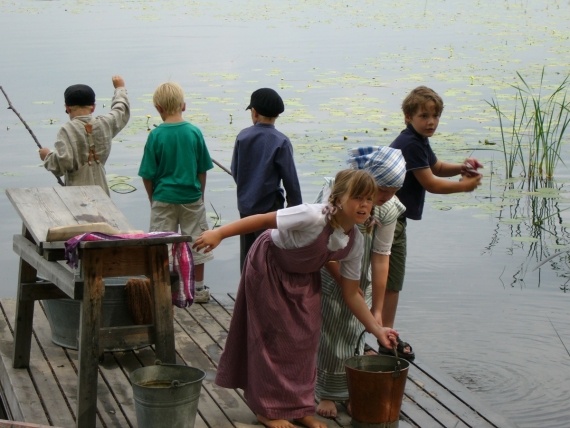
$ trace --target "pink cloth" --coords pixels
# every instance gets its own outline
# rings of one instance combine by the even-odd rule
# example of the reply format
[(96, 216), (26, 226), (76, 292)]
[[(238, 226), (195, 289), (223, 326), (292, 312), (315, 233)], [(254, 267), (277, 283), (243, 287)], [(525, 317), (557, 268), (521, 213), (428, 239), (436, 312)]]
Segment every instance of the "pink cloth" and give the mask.
[[(194, 266), (192, 254), (188, 242), (172, 243), (172, 253), (175, 271), (179, 277), (180, 285), (178, 290), (172, 290), (172, 303), (176, 306), (182, 308), (190, 306), (193, 302), (195, 293)], [(135, 234), (121, 234), (111, 235), (95, 232), (78, 235), (65, 242), (65, 257), (67, 264), (73, 268), (77, 267), (79, 262), (78, 253), (79, 244), (83, 241), (102, 241), (109, 240), (158, 238), (158, 237), (181, 236), (177, 233), (171, 232), (155, 232)]]
[(332, 252), (326, 248), (332, 229), (328, 224), (313, 243), (302, 248), (287, 250), (280, 249), (272, 242), (269, 231), (264, 232), (256, 241), (248, 253), (240, 281), (229, 332), (224, 350), (221, 356), (215, 382), (220, 386), (228, 388), (242, 388), (249, 406), (253, 412), (271, 419), (298, 419), (315, 413), (314, 389), (316, 378), (316, 360), (321, 322), (321, 295), (320, 268), (329, 261), (342, 259), (347, 256), (354, 242), (354, 229), (350, 234), (349, 243), (344, 249)]

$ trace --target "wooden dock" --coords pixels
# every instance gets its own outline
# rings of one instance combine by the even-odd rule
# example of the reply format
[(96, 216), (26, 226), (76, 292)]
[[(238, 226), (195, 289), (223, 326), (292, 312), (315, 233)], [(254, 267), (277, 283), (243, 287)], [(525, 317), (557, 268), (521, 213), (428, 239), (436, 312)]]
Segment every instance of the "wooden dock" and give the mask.
[[(0, 426), (37, 426), (74, 427), (76, 423), (78, 352), (53, 344), (49, 324), (40, 304), (35, 307), (30, 365), (28, 369), (12, 369), (15, 308), (16, 300), (4, 299), (0, 301), (0, 373), (1, 393), (9, 420), (26, 423)], [(234, 301), (231, 295), (216, 295), (210, 303), (193, 305), (186, 309), (174, 308), (174, 326), (176, 345), (177, 363), (202, 368), (206, 373), (199, 402), (195, 428), (212, 428), (260, 426), (244, 399), (241, 391), (221, 388), (213, 384), (217, 364), (226, 338)], [(417, 361), (410, 366), (399, 426), (403, 428), (414, 427), (505, 428), (513, 425), (481, 403), (462, 386), (451, 378), (438, 374)], [(154, 364), (156, 360), (154, 349), (148, 346), (134, 351), (105, 353), (99, 367), (97, 413), (97, 427), (137, 427), (132, 388), (129, 382), (129, 373), (140, 367)], [(341, 407), (339, 415), (335, 420), (327, 420), (329, 427), (351, 427), (351, 419)]]

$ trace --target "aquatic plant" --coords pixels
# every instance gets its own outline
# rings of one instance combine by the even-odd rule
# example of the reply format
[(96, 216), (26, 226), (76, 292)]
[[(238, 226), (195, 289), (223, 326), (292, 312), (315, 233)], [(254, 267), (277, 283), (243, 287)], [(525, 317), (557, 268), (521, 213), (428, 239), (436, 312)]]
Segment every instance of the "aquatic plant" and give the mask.
[(494, 109), (498, 117), (504, 156), (506, 178), (512, 178), (517, 164), (521, 169), (520, 174), (527, 179), (528, 187), (533, 187), (536, 183), (535, 178), (550, 180), (554, 177), (555, 169), (559, 161), (563, 162), (560, 156), (561, 147), (565, 133), (570, 123), (570, 101), (567, 97), (567, 92), (570, 76), (566, 76), (562, 83), (552, 91), (550, 95), (543, 95), (543, 86), (545, 71), (543, 67), (538, 90), (534, 90), (518, 71), (517, 73), (520, 83), (511, 86), (515, 89), (514, 108), (510, 116), (501, 107), (497, 99), (486, 102)]

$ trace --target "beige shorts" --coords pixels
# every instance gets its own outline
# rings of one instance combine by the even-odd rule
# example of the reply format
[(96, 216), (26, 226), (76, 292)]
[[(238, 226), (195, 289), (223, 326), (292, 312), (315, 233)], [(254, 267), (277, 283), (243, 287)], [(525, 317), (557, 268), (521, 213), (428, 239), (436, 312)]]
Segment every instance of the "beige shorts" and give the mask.
[[(204, 205), (201, 199), (193, 203), (185, 204), (171, 204), (157, 201), (153, 201), (151, 207), (150, 232), (161, 231), (175, 232), (191, 236), (194, 242), (202, 232), (209, 229)], [(213, 252), (207, 253), (199, 252), (192, 249), (192, 253), (195, 265), (202, 264), (213, 259), (214, 257)]]

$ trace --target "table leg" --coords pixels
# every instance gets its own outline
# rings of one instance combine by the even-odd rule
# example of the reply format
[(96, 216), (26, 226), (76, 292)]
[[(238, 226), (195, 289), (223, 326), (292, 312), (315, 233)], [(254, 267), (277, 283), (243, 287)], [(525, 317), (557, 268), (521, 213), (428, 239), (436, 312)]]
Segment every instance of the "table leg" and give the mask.
[(20, 260), (18, 289), (16, 311), (14, 341), (13, 368), (24, 368), (29, 366), (32, 334), (34, 307), (35, 301), (23, 298), (22, 283), (32, 283), (36, 281), (37, 270), (21, 258)]
[(167, 245), (155, 245), (148, 247), (149, 272), (152, 273), (150, 279), (154, 295), (154, 318), (156, 355), (159, 360), (164, 363), (172, 364), (176, 363), (174, 334), (173, 329), (173, 312), (170, 282), (168, 251)]
[(79, 362), (77, 408), (77, 428), (94, 428), (96, 425), (97, 393), (99, 350), (99, 332), (101, 325), (102, 302), (104, 294), (104, 284), (102, 276), (103, 263), (104, 263), (102, 251), (84, 249), (82, 258), (84, 285), (83, 299), (81, 305), (81, 311), (79, 335), (79, 353), (78, 358)]

